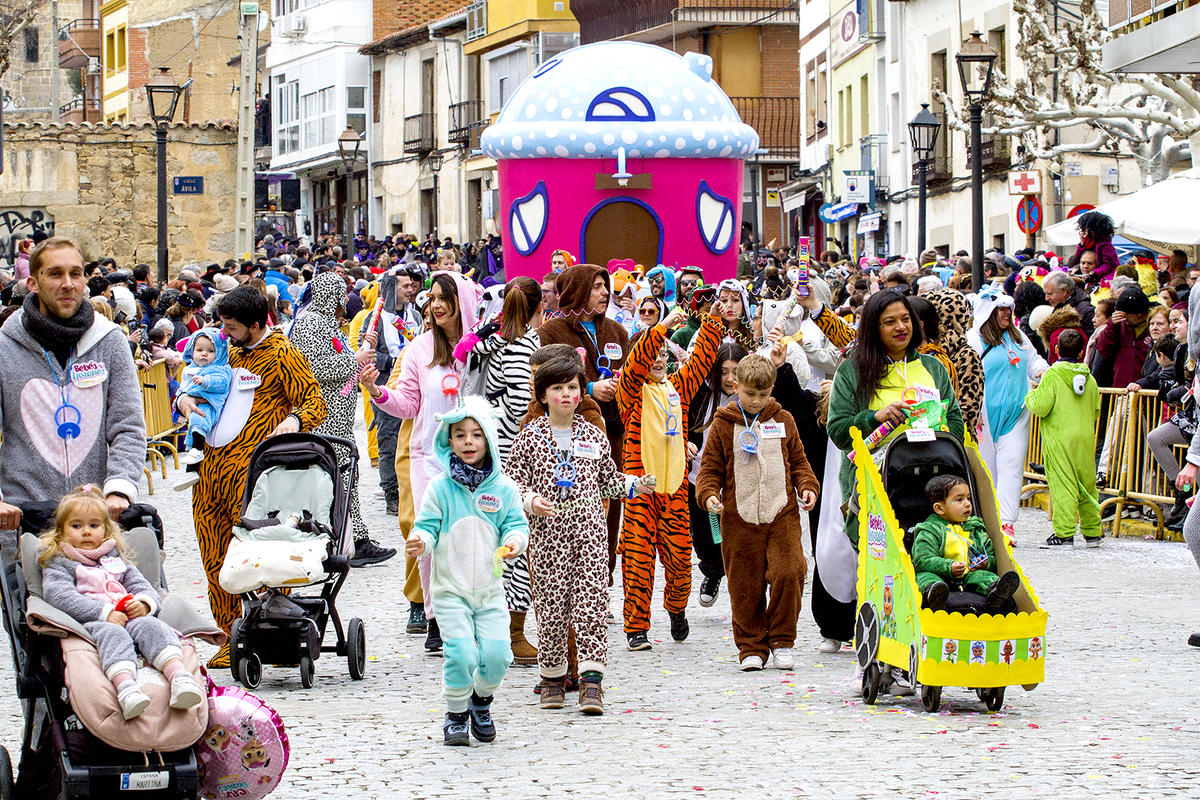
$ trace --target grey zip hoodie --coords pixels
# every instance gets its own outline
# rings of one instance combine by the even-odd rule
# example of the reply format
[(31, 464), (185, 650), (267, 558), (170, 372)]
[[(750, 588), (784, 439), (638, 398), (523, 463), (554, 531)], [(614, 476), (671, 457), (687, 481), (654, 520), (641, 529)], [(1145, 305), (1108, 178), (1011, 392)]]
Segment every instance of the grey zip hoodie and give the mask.
[[(127, 340), (118, 326), (98, 314), (78, 343), (66, 370), (31, 337), (22, 323), (20, 309), (0, 329), (0, 495), (3, 502), (19, 506), (33, 502), (55, 501), (82, 484), (93, 483), (106, 495), (119, 492), (136, 504), (146, 452), (145, 424), (139, 380)], [(63, 423), (78, 422), (79, 434), (68, 441), (59, 436), (59, 427)], [(64, 400), (79, 410), (61, 409)]]

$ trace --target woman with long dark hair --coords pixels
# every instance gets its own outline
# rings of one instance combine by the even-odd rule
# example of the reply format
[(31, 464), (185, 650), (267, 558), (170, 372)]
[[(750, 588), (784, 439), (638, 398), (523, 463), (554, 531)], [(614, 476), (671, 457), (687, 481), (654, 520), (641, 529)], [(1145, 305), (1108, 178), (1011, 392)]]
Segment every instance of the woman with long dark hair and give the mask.
[[(481, 332), (481, 339), (471, 350), (467, 366), (486, 374), (481, 390), (498, 414), (497, 445), (502, 461), (506, 461), (530, 402), (530, 356), (541, 346), (537, 330), (542, 318), (541, 284), (529, 277), (516, 277), (506, 285), (499, 322), (487, 325)], [(510, 634), (514, 663), (520, 665), (537, 665), (537, 651), (524, 636), (525, 617), (532, 602), (531, 585), (526, 554), (511, 559), (505, 559), (503, 580), (510, 617)]]
[[(413, 420), (409, 448), (411, 492), (415, 509), (419, 509), (430, 480), (444, 470), (434, 454), (433, 440), (438, 427), (435, 415), (449, 411), (457, 405), (457, 391), (462, 379), (462, 364), (454, 358), (454, 348), (465, 333), (475, 326), (481, 288), (459, 273), (439, 272), (434, 275), (427, 302), (432, 323), (427, 331), (417, 336), (405, 347), (400, 376), (394, 392), (374, 384), (379, 372), (369, 364), (360, 375), (360, 383), (377, 407), (396, 418)], [(418, 560), (424, 599), (424, 610), (428, 623), (427, 650), (441, 651), (442, 643), (432, 604), (429, 583), (431, 561), (428, 555)], [(410, 620), (416, 617), (415, 609), (410, 608)]]
[(1011, 545), (1014, 538), (1014, 526), (1019, 514), (1020, 494), (1028, 445), (1030, 414), (1024, 403), (1032, 379), (1039, 378), (1049, 366), (1019, 329), (1014, 312), (1014, 300), (991, 287), (985, 287), (978, 299), (974, 327), (968, 335), (968, 342), (981, 355), (985, 376), (979, 451), (993, 477), (1004, 532)]
[[(827, 428), (833, 444), (846, 453), (852, 448), (850, 429), (856, 426), (864, 438), (884, 423), (901, 424), (906, 420), (902, 409), (910, 402), (936, 399), (947, 403), (946, 429), (959, 439), (963, 437), (962, 416), (949, 374), (935, 357), (918, 353), (925, 337), (907, 296), (889, 288), (872, 295), (865, 303), (854, 343), (846, 359), (836, 372), (830, 398)], [(845, 457), (839, 469), (839, 484), (843, 498), (849, 498), (854, 490), (854, 465)], [(857, 514), (851, 512), (847, 517), (845, 530), (854, 547), (858, 548), (859, 530)]]
[(749, 352), (737, 342), (725, 342), (718, 348), (714, 364), (689, 405), (688, 412), (689, 423), (688, 448), (691, 459), (688, 476), (690, 525), (693, 547), (699, 561), (699, 568), (703, 576), (699, 593), (700, 606), (709, 607), (714, 604), (725, 573), (720, 544), (714, 542), (708, 512), (697, 504), (694, 489), (710, 425), (717, 411), (737, 398), (736, 372), (738, 364)]

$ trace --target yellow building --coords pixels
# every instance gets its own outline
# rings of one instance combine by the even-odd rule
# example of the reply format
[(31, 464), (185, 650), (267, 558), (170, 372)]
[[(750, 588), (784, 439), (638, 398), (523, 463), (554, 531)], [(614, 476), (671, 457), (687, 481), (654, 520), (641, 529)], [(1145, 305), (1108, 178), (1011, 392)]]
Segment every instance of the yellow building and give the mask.
[(101, 6), (100, 14), (102, 35), (103, 113), (104, 121), (109, 124), (123, 124), (129, 121), (129, 67), (128, 63), (129, 45), (129, 11), (126, 0), (110, 0)]

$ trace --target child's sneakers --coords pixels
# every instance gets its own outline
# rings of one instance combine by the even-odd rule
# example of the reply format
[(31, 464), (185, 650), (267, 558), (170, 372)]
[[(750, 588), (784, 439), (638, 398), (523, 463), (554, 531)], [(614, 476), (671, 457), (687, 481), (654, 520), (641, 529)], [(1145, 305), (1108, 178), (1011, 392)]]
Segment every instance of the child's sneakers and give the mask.
[(444, 744), (448, 746), (469, 746), (470, 742), (468, 728), (469, 712), (446, 712), (444, 723)]
[(540, 688), (540, 707), (543, 709), (560, 709), (564, 707), (565, 699), (565, 683), (564, 679), (553, 679), (543, 678)]
[(136, 681), (130, 680), (118, 692), (118, 700), (124, 719), (128, 721), (135, 718), (144, 712), (151, 703), (151, 699), (144, 693), (140, 689)]
[(699, 603), (701, 607), (709, 607), (713, 606), (719, 593), (721, 578), (714, 578), (706, 577), (702, 580), (699, 592)]
[(603, 691), (600, 678), (581, 678), (579, 692), (579, 708), (584, 715), (595, 716), (603, 714)]
[(171, 689), (170, 708), (179, 710), (188, 709), (200, 704), (205, 698), (205, 694), (200, 686), (191, 674), (184, 669), (175, 674), (170, 684)]
[(1090, 548), (1100, 548), (1103, 536), (1097, 537), (1085, 537), (1084, 538), (1085, 547)]
[(923, 603), (924, 607), (932, 611), (944, 610), (946, 602), (949, 596), (949, 587), (944, 581), (938, 581), (927, 588), (924, 593), (923, 598)]
[(1073, 547), (1074, 543), (1073, 537), (1067, 538), (1061, 537), (1051, 534), (1046, 540), (1045, 546), (1050, 547), (1059, 547), (1064, 546)]
[(192, 472), (188, 472), (173, 485), (174, 490), (180, 492), (185, 491), (192, 487), (200, 481), (200, 475), (198, 470)]
[(493, 741), (496, 736), (496, 729), (490, 713), (490, 707), (492, 700), (491, 696), (483, 698), (473, 692), (469, 702), (468, 711), (470, 719), (470, 733), (480, 742), (488, 743)]
[(200, 463), (205, 458), (204, 451), (198, 448), (190, 449), (180, 456), (180, 463), (188, 466)]
[[(647, 632), (643, 631), (635, 631), (627, 634), (628, 649), (632, 651), (651, 650), (652, 646), (648, 639)], [(674, 627), (674, 620), (673, 623), (672, 627)]]
[(821, 643), (818, 648), (818, 652), (826, 654), (832, 654), (840, 652), (842, 648), (842, 642), (837, 640), (827, 638), (823, 638)]
[(761, 671), (765, 663), (760, 655), (753, 654), (745, 657), (740, 663), (740, 667), (742, 671)]
[(686, 640), (690, 632), (690, 627), (685, 610), (677, 613), (669, 613), (671, 621), (670, 629), (672, 637), (675, 642), (682, 642)]
[(784, 670), (789, 670), (794, 668), (795, 662), (794, 656), (791, 648), (787, 647), (781, 647), (771, 650), (771, 656), (772, 666), (777, 669)]
[(999, 577), (988, 592), (986, 600), (989, 609), (998, 609), (1010, 600), (1020, 584), (1020, 579), (1015, 571), (1010, 570)]

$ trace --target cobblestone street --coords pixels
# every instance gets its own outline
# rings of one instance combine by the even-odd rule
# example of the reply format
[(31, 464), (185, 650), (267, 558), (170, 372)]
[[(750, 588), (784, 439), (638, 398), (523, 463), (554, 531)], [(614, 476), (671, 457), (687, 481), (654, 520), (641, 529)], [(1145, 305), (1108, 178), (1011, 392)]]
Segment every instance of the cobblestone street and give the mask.
[[(1200, 682), (1200, 652), (1186, 645), (1187, 634), (1199, 625), (1192, 593), (1197, 569), (1182, 543), (1106, 539), (1101, 550), (1041, 551), (1034, 546), (1051, 530), (1043, 513), (1023, 512), (1017, 556), (1050, 614), (1046, 682), (1031, 693), (1011, 686), (1002, 711), (989, 715), (971, 691), (947, 688), (940, 713), (925, 714), (917, 697), (882, 697), (875, 708), (861, 702), (852, 651), (826, 657), (815, 650), (820, 640), (804, 600), (795, 671), (742, 673), (737, 667), (726, 594), (711, 609), (690, 606), (691, 636), (683, 645), (671, 642), (661, 607), (653, 618), (653, 651), (629, 653), (618, 627), (611, 627), (605, 716), (589, 719), (570, 709), (544, 712), (537, 707), (536, 668), (512, 667), (494, 706), (499, 733), (496, 743), (463, 749), (442, 746), (441, 659), (424, 656), (423, 638), (404, 634), (405, 606), (399, 595), (403, 561), (354, 571), (339, 600), (342, 617), (360, 616), (365, 620), (369, 661), (364, 682), (350, 680), (345, 660), (326, 655), (317, 662), (317, 687), (303, 691), (296, 669), (266, 668), (258, 694), (282, 714), (291, 743), (291, 761), (277, 798), (508, 797), (935, 797), (1200, 797), (1200, 725), (1195, 688)], [(168, 578), (174, 590), (208, 613), (188, 495), (170, 491), (171, 475), (152, 496), (168, 526)], [(361, 480), (364, 513), (379, 542), (400, 547), (400, 537), (373, 492), (378, 474), (366, 463)], [(20, 707), (12, 700), (0, 706), (0, 739), (14, 754), (20, 739)], [(12, 697), (11, 659), (4, 653), (0, 681)], [(223, 670), (213, 678), (227, 684), (231, 675)], [(610, 606), (619, 615), (619, 587)]]

